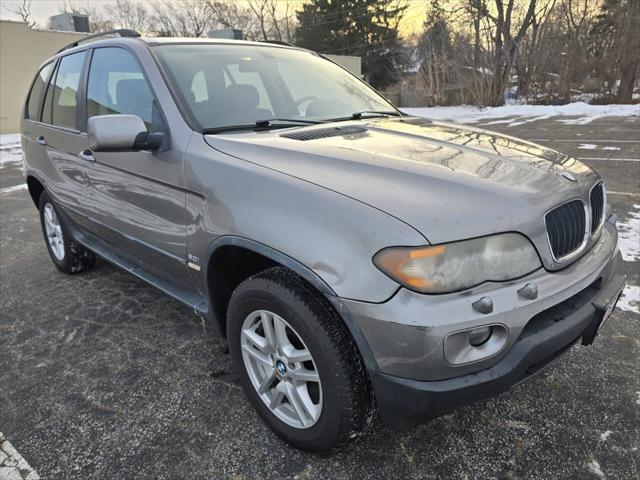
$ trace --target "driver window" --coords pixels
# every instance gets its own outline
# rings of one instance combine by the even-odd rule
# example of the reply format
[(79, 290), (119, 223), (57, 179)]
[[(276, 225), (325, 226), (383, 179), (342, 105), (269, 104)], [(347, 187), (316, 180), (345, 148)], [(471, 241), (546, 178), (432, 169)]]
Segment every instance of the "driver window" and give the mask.
[(139, 116), (144, 122), (150, 131), (163, 130), (160, 126), (162, 122), (156, 107), (150, 87), (144, 76), (140, 66), (131, 53), (121, 48), (98, 48), (94, 50), (89, 73), (87, 96), (87, 113), (88, 117), (112, 114), (131, 114)]

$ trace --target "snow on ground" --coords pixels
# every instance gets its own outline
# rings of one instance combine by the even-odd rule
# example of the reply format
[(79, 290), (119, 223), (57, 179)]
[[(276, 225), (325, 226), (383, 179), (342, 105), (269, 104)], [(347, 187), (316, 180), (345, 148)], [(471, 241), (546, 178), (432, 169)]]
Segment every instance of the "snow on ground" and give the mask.
[(623, 259), (629, 262), (640, 261), (640, 204), (634, 204), (633, 209), (629, 213), (629, 219), (625, 221), (619, 221), (617, 225), (619, 234), (619, 241), (618, 245), (622, 253)]
[(20, 134), (2, 134), (0, 137), (0, 170), (5, 167), (11, 164), (18, 164), (22, 163), (21, 139)]
[(609, 436), (613, 433), (611, 430), (607, 430), (600, 435), (600, 440), (603, 441), (607, 441)]
[[(0, 194), (6, 194), (21, 190), (25, 190), (29, 189), (27, 183), (22, 183), (20, 184), (0, 189)], [(0, 480), (4, 480), (2, 479), (0, 478)]]
[(595, 477), (601, 479), (605, 479), (606, 477), (602, 470), (600, 465), (598, 461), (591, 459), (586, 465), (588, 471), (592, 473)]
[[(510, 127), (524, 124), (530, 122), (557, 116), (563, 116), (580, 117), (573, 119), (558, 119), (561, 123), (582, 125), (589, 123), (598, 118), (609, 116), (640, 116), (640, 104), (630, 105), (592, 105), (582, 102), (577, 102), (558, 106), (536, 105), (524, 105), (516, 104), (499, 107), (490, 107), (482, 108), (474, 106), (435, 107), (413, 108), (401, 108), (406, 114), (420, 116), (435, 120), (454, 120), (459, 123), (474, 123), (493, 118), (498, 119), (485, 124), (507, 123)], [(519, 117), (515, 118), (504, 119), (507, 117)]]
[[(640, 204), (634, 204), (633, 209), (629, 213), (629, 218), (625, 221), (619, 221), (617, 225), (619, 234), (619, 238), (618, 245), (624, 260), (630, 262), (635, 262), (640, 261)], [(638, 313), (640, 313), (640, 287), (627, 284), (618, 302), (618, 307), (623, 310)]]
[(592, 150), (596, 150), (598, 149), (608, 151), (617, 151), (621, 149), (618, 147), (612, 146), (608, 146), (600, 147), (596, 144), (593, 144), (583, 143), (578, 145), (578, 149)]
[(631, 312), (640, 313), (640, 287), (631, 285), (627, 285), (624, 289), (619, 299), (616, 307), (622, 310)]

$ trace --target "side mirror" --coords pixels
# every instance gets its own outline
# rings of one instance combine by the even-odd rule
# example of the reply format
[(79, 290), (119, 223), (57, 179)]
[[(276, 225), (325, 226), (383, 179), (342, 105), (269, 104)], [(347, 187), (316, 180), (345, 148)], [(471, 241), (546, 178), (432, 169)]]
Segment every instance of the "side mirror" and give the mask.
[(124, 151), (147, 150), (157, 150), (163, 143), (164, 136), (161, 132), (153, 133), (148, 133), (145, 125), (141, 118), (135, 115), (121, 114), (95, 116), (88, 119), (87, 132), (90, 149), (95, 152)]

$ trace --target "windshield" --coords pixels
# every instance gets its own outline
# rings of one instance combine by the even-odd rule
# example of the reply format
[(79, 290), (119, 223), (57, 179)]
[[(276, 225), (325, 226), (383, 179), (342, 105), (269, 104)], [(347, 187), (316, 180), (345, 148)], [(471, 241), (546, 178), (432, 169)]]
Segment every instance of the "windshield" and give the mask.
[(265, 46), (216, 44), (171, 44), (154, 46), (154, 49), (183, 103), (202, 130), (229, 129), (225, 127), (253, 125), (271, 119), (283, 119), (312, 123), (318, 121), (348, 118), (359, 112), (371, 113), (389, 112), (396, 115), (396, 109), (370, 87), (337, 65), (311, 52)]

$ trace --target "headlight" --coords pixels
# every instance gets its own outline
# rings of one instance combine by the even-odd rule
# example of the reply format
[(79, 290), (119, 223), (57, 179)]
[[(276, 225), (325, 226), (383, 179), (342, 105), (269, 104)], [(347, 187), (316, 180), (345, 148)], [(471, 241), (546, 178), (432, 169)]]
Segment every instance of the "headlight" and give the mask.
[(423, 293), (442, 293), (458, 291), (478, 285), (486, 281), (505, 281), (523, 276), (541, 267), (540, 260), (534, 247), (526, 237), (517, 233), (506, 233), (469, 240), (426, 247), (393, 247), (382, 250), (373, 257), (374, 264), (387, 275), (409, 289)]

